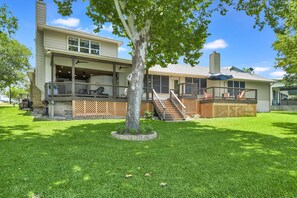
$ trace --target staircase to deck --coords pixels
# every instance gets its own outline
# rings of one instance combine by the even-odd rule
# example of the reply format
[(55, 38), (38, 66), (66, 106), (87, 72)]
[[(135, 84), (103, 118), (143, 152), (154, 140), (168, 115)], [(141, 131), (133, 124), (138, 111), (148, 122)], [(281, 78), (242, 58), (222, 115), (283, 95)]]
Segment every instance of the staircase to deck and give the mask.
[[(153, 104), (156, 111), (161, 120), (168, 121), (180, 121), (185, 120), (185, 111), (179, 109), (179, 108), (177, 107), (182, 106), (184, 107), (182, 103), (179, 101), (181, 104), (177, 105), (175, 104), (175, 100), (173, 100), (171, 96), (168, 100), (160, 100), (160, 99), (153, 89)], [(185, 110), (185, 108), (183, 109)]]
[(164, 103), (166, 107), (165, 116), (165, 121), (179, 121), (184, 120), (183, 116), (182, 115), (174, 105), (172, 101), (169, 100), (171, 99), (166, 99), (168, 100), (163, 100), (163, 104)]

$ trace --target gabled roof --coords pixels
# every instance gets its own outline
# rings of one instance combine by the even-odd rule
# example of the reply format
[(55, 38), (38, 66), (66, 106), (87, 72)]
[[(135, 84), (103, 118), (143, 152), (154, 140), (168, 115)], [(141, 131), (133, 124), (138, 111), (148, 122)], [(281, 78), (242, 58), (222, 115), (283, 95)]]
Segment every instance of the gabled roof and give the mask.
[(233, 76), (233, 79), (252, 81), (260, 81), (271, 82), (275, 82), (274, 80), (265, 78), (256, 74), (251, 74), (243, 71), (233, 66), (232, 67), (228, 67), (221, 69), (222, 72)]
[[(176, 64), (169, 64), (168, 67), (164, 68), (158, 65), (150, 68), (148, 73), (154, 74), (169, 75), (191, 77), (203, 78), (207, 78), (212, 74), (210, 73), (209, 72), (209, 67), (196, 66), (192, 67), (188, 65)], [(233, 76), (233, 80), (257, 81), (268, 82), (275, 82), (274, 80), (265, 78), (255, 74), (250, 74), (239, 69), (233, 66), (231, 70), (230, 71), (231, 66), (226, 68), (221, 68), (221, 72)]]
[(42, 25), (38, 24), (37, 27), (37, 29), (42, 31), (43, 30), (49, 30), (62, 33), (69, 34), (75, 36), (86, 38), (93, 40), (103, 41), (116, 44), (117, 44), (119, 48), (123, 43), (124, 42), (120, 41), (104, 37), (99, 36), (82, 31), (77, 30), (73, 30), (60, 27), (51, 26), (47, 25)]

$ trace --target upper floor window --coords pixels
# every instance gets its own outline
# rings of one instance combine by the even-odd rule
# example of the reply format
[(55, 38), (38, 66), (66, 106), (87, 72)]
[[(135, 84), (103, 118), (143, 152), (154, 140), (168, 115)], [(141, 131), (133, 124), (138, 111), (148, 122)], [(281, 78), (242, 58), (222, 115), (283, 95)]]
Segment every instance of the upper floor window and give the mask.
[(70, 37), (69, 35), (68, 40), (68, 50), (73, 51), (81, 52), (86, 53), (95, 54), (99, 55), (100, 50), (100, 46), (99, 42), (97, 42), (89, 40), (79, 38), (75, 37)]

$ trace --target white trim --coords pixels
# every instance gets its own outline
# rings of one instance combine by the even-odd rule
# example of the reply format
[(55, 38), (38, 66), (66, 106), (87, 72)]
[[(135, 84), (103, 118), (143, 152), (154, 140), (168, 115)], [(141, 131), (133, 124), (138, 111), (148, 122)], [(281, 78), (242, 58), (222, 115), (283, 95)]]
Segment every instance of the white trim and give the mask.
[(115, 44), (117, 44), (118, 48), (119, 47), (124, 43), (121, 41), (120, 41), (113, 39), (106, 38), (80, 31), (74, 30), (58, 27), (50, 26), (46, 25), (42, 25), (38, 24), (37, 26), (38, 30), (42, 31), (45, 30), (51, 30), (51, 31), (63, 33), (71, 35), (78, 37), (87, 38), (91, 40), (98, 41), (103, 41)]
[(87, 53), (75, 52), (77, 51), (64, 50), (49, 48), (48, 49), (46, 46), (45, 51), (51, 51), (53, 53), (63, 54), (78, 57), (82, 57), (94, 59), (107, 61), (116, 62), (120, 65), (120, 63), (127, 64), (131, 64), (132, 67), (132, 61), (128, 59), (119, 58), (115, 57), (106, 56), (102, 55), (91, 54)]
[[(102, 54), (101, 49), (101, 43), (98, 41), (82, 38), (69, 35), (67, 37), (67, 51), (71, 51), (80, 53), (89, 54), (96, 55), (100, 55)], [(81, 53), (80, 48), (87, 49), (86, 47), (81, 47), (80, 45), (80, 41), (81, 39), (84, 40), (88, 41), (89, 43), (88, 53), (82, 52)], [(99, 54), (95, 54), (91, 53), (92, 48), (91, 47), (91, 42), (94, 42), (99, 44)], [(77, 46), (73, 45), (69, 45), (69, 38), (73, 38), (78, 39), (78, 44)], [(78, 51), (69, 50), (69, 46), (77, 47), (78, 49)]]

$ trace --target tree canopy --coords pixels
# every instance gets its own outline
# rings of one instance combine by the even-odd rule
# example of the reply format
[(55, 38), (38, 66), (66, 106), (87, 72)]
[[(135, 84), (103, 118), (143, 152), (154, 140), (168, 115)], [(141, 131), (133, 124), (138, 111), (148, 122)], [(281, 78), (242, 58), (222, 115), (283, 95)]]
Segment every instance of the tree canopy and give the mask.
[(17, 19), (17, 18), (13, 16), (11, 11), (9, 11), (7, 6), (6, 4), (2, 4), (4, 5), (0, 6), (0, 33), (4, 33), (10, 35), (15, 33), (18, 28)]
[(278, 52), (276, 60), (276, 67), (279, 68), (283, 69), (286, 73), (284, 78), (284, 82), (288, 85), (297, 84), (297, 1), (291, 1), (290, 3), (289, 10), (290, 11), (285, 14), (285, 18), (284, 22), (286, 29), (284, 33), (285, 34), (277, 34), (277, 41), (275, 41), (273, 45), (274, 49)]
[(10, 39), (6, 34), (2, 33), (0, 33), (0, 88), (4, 88), (16, 83), (21, 82), (23, 82), (25, 78), (26, 72), (30, 67), (29, 58), (31, 54), (30, 50), (25, 46), (21, 44), (17, 41), (13, 39)]
[(24, 81), (25, 77), (25, 72), (30, 68), (29, 59), (31, 53), (29, 49), (11, 37), (16, 31), (18, 27), (17, 20), (8, 9), (8, 8), (5, 4), (0, 7), (0, 89), (5, 88), (17, 83)]

